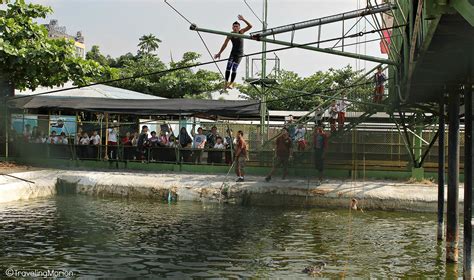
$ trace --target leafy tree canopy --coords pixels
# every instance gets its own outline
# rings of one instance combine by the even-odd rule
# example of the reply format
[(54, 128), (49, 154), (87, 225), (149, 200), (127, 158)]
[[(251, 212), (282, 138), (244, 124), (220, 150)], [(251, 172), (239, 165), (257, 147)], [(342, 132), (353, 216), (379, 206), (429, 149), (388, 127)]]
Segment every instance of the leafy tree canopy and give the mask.
[(44, 18), (52, 11), (50, 8), (35, 4), (27, 4), (22, 0), (17, 0), (7, 4), (5, 9), (0, 9), (0, 79), (9, 83), (19, 90), (27, 88), (34, 89), (40, 86), (57, 86), (71, 80), (80, 85), (88, 83), (94, 80), (99, 80), (109, 76), (106, 68), (91, 60), (84, 60), (76, 56), (73, 40), (49, 38), (45, 27), (33, 21), (38, 18)]
[[(320, 95), (330, 96), (334, 95), (338, 90), (331, 90), (345, 87), (357, 81), (361, 76), (361, 72), (353, 70), (351, 66), (346, 66), (345, 68), (339, 69), (330, 69), (327, 71), (319, 71), (312, 75), (307, 77), (300, 77), (297, 73), (290, 71), (282, 70), (279, 79), (279, 85), (272, 89), (266, 90), (268, 100), (275, 100), (268, 103), (268, 108), (272, 110), (310, 110), (318, 105), (323, 101), (328, 98)], [(371, 85), (367, 84), (344, 90), (347, 98), (359, 101), (369, 101), (372, 93)], [(244, 84), (239, 87), (239, 90), (251, 99), (261, 99), (261, 93), (252, 86)], [(306, 92), (316, 94), (310, 95), (304, 95), (304, 93), (292, 92), (284, 89)], [(368, 79), (363, 79), (356, 84), (363, 84), (368, 82)], [(300, 94), (305, 96), (298, 97)]]

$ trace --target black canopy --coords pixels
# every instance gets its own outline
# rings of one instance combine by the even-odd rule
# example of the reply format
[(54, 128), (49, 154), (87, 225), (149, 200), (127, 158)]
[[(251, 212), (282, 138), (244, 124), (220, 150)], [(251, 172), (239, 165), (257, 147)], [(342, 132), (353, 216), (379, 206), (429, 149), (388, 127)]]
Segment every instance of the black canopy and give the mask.
[(36, 96), (32, 97), (12, 98), (8, 103), (10, 108), (27, 109), (39, 109), (62, 110), (68, 109), (72, 110), (115, 113), (137, 115), (197, 115), (220, 116), (233, 118), (248, 117), (257, 117), (259, 113), (260, 102), (255, 100), (241, 101), (219, 100), (185, 99), (119, 99), (97, 98), (81, 98), (61, 97)]

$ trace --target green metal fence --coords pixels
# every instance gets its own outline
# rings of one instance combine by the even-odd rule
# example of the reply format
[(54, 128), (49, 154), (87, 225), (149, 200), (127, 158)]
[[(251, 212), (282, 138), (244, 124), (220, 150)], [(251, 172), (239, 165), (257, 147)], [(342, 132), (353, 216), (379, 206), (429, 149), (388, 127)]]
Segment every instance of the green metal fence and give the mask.
[[(152, 120), (120, 121), (116, 118), (112, 118), (106, 123), (103, 118), (96, 121), (85, 121), (69, 120), (75, 123), (75, 129), (70, 131), (67, 118), (58, 124), (58, 118), (52, 119), (38, 116), (28, 119), (28, 115), (24, 115), (23, 121), (15, 120), (8, 135), (8, 156), (12, 158), (35, 159), (63, 159), (104, 161), (102, 160), (152, 163), (157, 162), (220, 165), (228, 165), (232, 160), (232, 143), (223, 150), (215, 150), (207, 145), (204, 150), (180, 147), (178, 143), (163, 145), (140, 147), (135, 144), (125, 144), (122, 138), (129, 133), (131, 138), (136, 137), (142, 126), (147, 125), (153, 131), (166, 130), (165, 134), (168, 139), (171, 135), (178, 136), (180, 127), (185, 127), (190, 136), (193, 125), (203, 128), (204, 134), (208, 134), (215, 125), (217, 132), (222, 138), (235, 138), (237, 131), (242, 131), (249, 147), (249, 166), (272, 166), (274, 156), (275, 140), (282, 128), (290, 126), (282, 122), (271, 124), (268, 130), (268, 141), (263, 140), (259, 133), (259, 125), (251, 122), (238, 121), (212, 121), (199, 119), (177, 120)], [(329, 138), (329, 145), (325, 160), (329, 168), (341, 169), (396, 170), (400, 171), (411, 170), (410, 157), (402, 136), (394, 126), (359, 125), (356, 129)], [(297, 151), (295, 142), (293, 146), (294, 154), (290, 165), (295, 168), (311, 168), (313, 164), (312, 136), (314, 128), (311, 124), (305, 125), (307, 146), (304, 150)], [(51, 145), (50, 140), (42, 141), (51, 138), (51, 131), (60, 125), (68, 144), (56, 143)], [(438, 149), (436, 142), (425, 159), (425, 167), (434, 169), (437, 164)], [(79, 133), (86, 133), (89, 137), (95, 131), (101, 139), (100, 145), (81, 144)], [(116, 129), (118, 136), (117, 146), (107, 144), (106, 131), (112, 128)], [(433, 130), (427, 128), (422, 135), (424, 142), (429, 143), (434, 134)], [(0, 145), (0, 156), (5, 157), (7, 146), (4, 138)], [(463, 148), (463, 142), (461, 142), (461, 156)]]

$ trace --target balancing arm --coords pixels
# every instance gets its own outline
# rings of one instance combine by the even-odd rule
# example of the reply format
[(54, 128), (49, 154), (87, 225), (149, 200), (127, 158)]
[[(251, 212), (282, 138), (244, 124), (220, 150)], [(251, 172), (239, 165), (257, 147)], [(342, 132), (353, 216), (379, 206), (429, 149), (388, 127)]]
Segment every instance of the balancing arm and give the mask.
[(239, 31), (241, 32), (239, 33), (243, 34), (248, 31), (252, 28), (252, 24), (245, 19), (242, 15), (238, 15), (238, 19), (245, 22), (247, 26)]
[(231, 38), (227, 37), (224, 42), (220, 50), (214, 57), (215, 59), (219, 59), (223, 51), (224, 51), (228, 44), (230, 40), (230, 39)]

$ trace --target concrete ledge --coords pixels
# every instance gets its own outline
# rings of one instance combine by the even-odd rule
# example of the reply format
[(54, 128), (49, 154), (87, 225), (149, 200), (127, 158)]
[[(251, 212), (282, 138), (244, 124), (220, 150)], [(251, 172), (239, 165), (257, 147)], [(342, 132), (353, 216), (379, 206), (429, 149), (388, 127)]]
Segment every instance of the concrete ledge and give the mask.
[[(234, 176), (214, 175), (171, 173), (147, 173), (99, 172), (63, 170), (42, 170), (11, 174), (31, 181), (35, 184), (8, 177), (0, 176), (0, 202), (5, 202), (53, 196), (62, 192), (68, 192), (103, 197), (120, 197), (130, 199), (150, 199), (162, 201), (167, 200), (169, 195), (175, 200), (205, 202), (219, 202), (249, 205), (310, 207), (319, 207), (348, 208), (352, 197), (359, 199), (359, 206), (364, 209), (403, 210), (437, 212), (437, 185), (410, 184), (393, 181), (372, 181), (358, 182), (335, 180), (324, 182), (321, 186), (317, 186), (315, 182), (301, 179), (275, 180), (268, 183), (261, 177), (249, 176), (244, 183), (234, 183)], [(460, 202), (464, 199), (460, 189)]]

